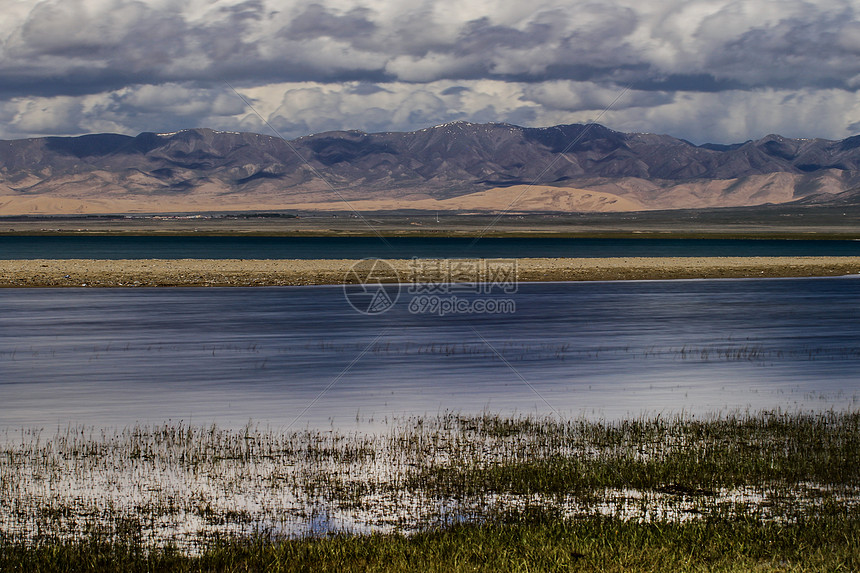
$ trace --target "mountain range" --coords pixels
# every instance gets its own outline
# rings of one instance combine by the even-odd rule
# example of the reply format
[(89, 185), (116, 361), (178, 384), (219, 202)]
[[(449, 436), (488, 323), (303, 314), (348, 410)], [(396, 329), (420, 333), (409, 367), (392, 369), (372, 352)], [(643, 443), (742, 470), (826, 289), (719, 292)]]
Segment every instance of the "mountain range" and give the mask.
[(455, 122), (410, 132), (365, 133), (358, 131), (325, 132), (289, 140), (260, 134), (191, 129), (171, 133), (107, 134), (0, 141), (0, 214), (142, 213), (283, 210), (439, 210), (469, 212), (627, 211), (748, 206), (787, 203), (812, 204), (860, 203), (860, 135), (839, 141), (820, 139), (790, 139), (775, 135), (732, 145), (696, 144), (666, 135), (618, 132), (597, 124), (528, 128), (508, 124)]

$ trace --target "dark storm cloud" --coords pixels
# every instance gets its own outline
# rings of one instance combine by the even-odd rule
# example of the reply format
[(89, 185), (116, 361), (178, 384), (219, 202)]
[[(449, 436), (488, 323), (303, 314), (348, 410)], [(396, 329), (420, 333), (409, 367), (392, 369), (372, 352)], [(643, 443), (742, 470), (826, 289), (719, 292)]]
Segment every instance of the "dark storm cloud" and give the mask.
[(493, 79), (534, 82), (559, 79), (626, 82), (645, 90), (717, 91), (742, 88), (819, 86), (854, 89), (860, 66), (856, 45), (845, 42), (843, 31), (857, 20), (850, 5), (831, 11), (809, 7), (807, 17), (788, 17), (734, 31), (719, 18), (731, 5), (692, 26), (684, 38), (675, 39), (660, 28), (668, 21), (614, 3), (540, 7), (522, 21), (500, 22), (492, 14), (459, 22), (457, 15), (426, 14), (425, 28), (444, 26), (450, 31), (430, 43), (409, 36), (415, 24), (408, 16), (392, 18), (363, 6), (340, 12), (320, 3), (277, 11), (256, 0), (211, 10), (198, 19), (180, 10), (167, 11), (139, 2), (117, 0), (102, 4), (80, 0), (59, 0), (37, 3), (4, 43), (0, 88), (7, 95), (83, 94), (134, 84), (185, 81), (210, 82), (224, 80), (263, 83), (297, 81), (431, 81), (441, 79)]
[(389, 92), (386, 89), (375, 84), (362, 82), (348, 89), (348, 93), (359, 95), (369, 95), (378, 93), (383, 92)]
[(341, 16), (333, 14), (320, 4), (311, 4), (302, 12), (295, 16), (285, 31), (290, 39), (297, 40), (326, 37), (355, 41), (359, 44), (362, 38), (366, 38), (376, 32), (378, 26), (368, 19), (372, 14), (369, 10), (362, 8), (356, 8)]
[[(131, 95), (164, 85), (175, 98), (185, 89), (199, 105), (178, 107), (165, 116), (172, 122), (253, 121), (246, 117), (229, 119), (230, 106), (212, 104), (229, 82), (242, 90), (261, 91), (259, 104), (280, 112), (285, 124), (301, 129), (363, 121), (363, 125), (401, 127), (439, 119), (565, 121), (566, 113), (601, 112), (626, 85), (631, 89), (614, 108), (641, 110), (634, 121), (653, 121), (676, 129), (669, 119), (671, 108), (691, 121), (712, 122), (727, 134), (742, 130), (742, 123), (756, 125), (757, 109), (785, 97), (771, 90), (803, 90), (807, 101), (838, 101), (843, 115), (851, 113), (851, 99), (860, 87), (860, 24), (855, 3), (845, 0), (753, 0), (664, 0), (653, 4), (631, 1), (488, 0), (482, 3), (464, 3), (460, 0), (419, 0), (411, 4), (387, 0), (336, 2), (194, 0), (181, 4), (157, 0), (44, 0), (34, 4), (0, 0), (0, 102), (10, 125), (42, 125), (23, 116), (38, 113), (48, 104), (35, 100), (69, 96), (81, 99), (60, 107), (129, 131), (141, 112)], [(288, 91), (305, 89), (305, 84), (333, 86), (320, 92), (319, 111), (302, 97), (288, 98)], [(726, 107), (722, 112), (694, 108), (706, 101)], [(769, 120), (777, 124), (788, 122), (788, 115)], [(263, 89), (283, 84), (280, 94)], [(842, 129), (860, 118), (844, 119)], [(304, 118), (286, 117), (300, 111)]]
[(628, 83), (635, 89), (649, 91), (661, 91), (710, 92), (717, 92), (743, 89), (749, 86), (735, 79), (721, 80), (708, 73), (699, 73), (697, 74), (672, 74), (662, 77), (658, 76), (654, 77), (645, 76), (643, 80), (638, 78), (642, 74), (632, 74), (633, 79)]
[(126, 70), (153, 69), (190, 50), (186, 40), (187, 27), (178, 15), (154, 10), (138, 3), (120, 3), (108, 10), (88, 10), (83, 0), (66, 0), (62, 2), (38, 2), (24, 21), (5, 43), (7, 57), (19, 62), (31, 62), (36, 70), (54, 63), (59, 72), (63, 63), (78, 63), (89, 62), (95, 68), (105, 68), (112, 64), (117, 67), (123, 66)]
[(830, 15), (823, 15), (818, 19), (810, 21), (794, 18), (783, 19), (776, 26), (757, 28), (730, 39), (707, 57), (705, 65), (721, 80), (724, 86), (739, 85), (750, 87), (800, 88), (809, 86), (855, 88), (845, 82), (860, 71), (857, 50), (840, 45), (840, 37), (847, 24), (851, 24), (856, 16), (850, 10)]
[(467, 22), (462, 28), (457, 43), (450, 46), (445, 51), (464, 56), (490, 54), (500, 50), (512, 50), (527, 49), (542, 45), (551, 37), (553, 32), (552, 27), (548, 24), (530, 23), (523, 31), (512, 27), (494, 25), (489, 17), (484, 17), (479, 19)]

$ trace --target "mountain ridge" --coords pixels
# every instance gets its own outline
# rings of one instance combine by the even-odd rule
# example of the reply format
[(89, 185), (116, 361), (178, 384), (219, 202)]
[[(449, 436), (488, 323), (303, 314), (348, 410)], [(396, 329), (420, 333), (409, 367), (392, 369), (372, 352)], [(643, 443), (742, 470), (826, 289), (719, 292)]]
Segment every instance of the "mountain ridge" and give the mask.
[[(774, 134), (742, 143), (697, 145), (668, 135), (618, 132), (598, 124), (574, 124), (535, 128), (499, 123), (453, 122), (409, 132), (330, 131), (287, 140), (263, 134), (196, 128), (167, 133), (111, 134), (0, 140), (0, 214), (55, 213), (211, 211), (302, 208), (330, 210), (350, 209), (343, 201), (359, 201), (370, 211), (377, 202), (380, 210), (426, 208), (483, 210), (568, 211), (678, 209), (761, 205), (794, 202), (809, 204), (860, 201), (860, 135), (838, 140), (787, 138)], [(520, 197), (494, 190), (520, 186)]]

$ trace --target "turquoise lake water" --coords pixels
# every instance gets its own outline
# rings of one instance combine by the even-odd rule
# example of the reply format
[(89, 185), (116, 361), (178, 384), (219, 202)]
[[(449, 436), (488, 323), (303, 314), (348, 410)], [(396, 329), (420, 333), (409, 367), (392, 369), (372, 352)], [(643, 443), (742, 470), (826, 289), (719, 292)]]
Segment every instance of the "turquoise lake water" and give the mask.
[(408, 258), (417, 257), (444, 258), (543, 257), (622, 257), (643, 256), (664, 257), (687, 256), (830, 256), (843, 255), (860, 256), (860, 241), (834, 240), (601, 239), (485, 238), (477, 241), (465, 238), (388, 238), (384, 241), (374, 237), (168, 237), (146, 236), (132, 237), (44, 236), (1, 236), (0, 241), (0, 259), (57, 258), (87, 258), (110, 259), (137, 258), (268, 259)]

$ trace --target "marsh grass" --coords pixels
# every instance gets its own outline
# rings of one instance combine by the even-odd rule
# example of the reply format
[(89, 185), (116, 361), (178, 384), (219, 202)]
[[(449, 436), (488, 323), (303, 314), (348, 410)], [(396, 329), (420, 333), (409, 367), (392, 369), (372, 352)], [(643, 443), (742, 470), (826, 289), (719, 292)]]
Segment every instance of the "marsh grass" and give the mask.
[(505, 446), (495, 450), (504, 457), (494, 463), (479, 463), (480, 455), (459, 447), (460, 458), (448, 465), (438, 464), (414, 478), (441, 493), (477, 493), (486, 490), (515, 493), (566, 493), (615, 488), (706, 494), (717, 490), (753, 486), (782, 489), (811, 484), (831, 489), (854, 489), (860, 486), (860, 416), (836, 414), (795, 415), (771, 414), (705, 420), (679, 419), (667, 421), (661, 419), (622, 421), (615, 424), (597, 424), (586, 422), (558, 422), (548, 417), (536, 425), (534, 420), (508, 420), (491, 417), (461, 420), (461, 434), (472, 434), (483, 447), (492, 442)]
[(280, 432), (251, 425), (239, 430), (171, 424), (135, 427), (114, 431), (70, 427), (47, 437), (40, 431), (7, 432), (0, 451), (0, 532), (5, 571), (13, 563), (63, 562), (73, 569), (93, 569), (99, 563), (125, 564), (124, 569), (159, 568), (241, 570), (277, 564), (283, 570), (302, 570), (295, 562), (317, 570), (438, 570), (653, 569), (655, 563), (710, 564), (729, 571), (737, 563), (789, 571), (797, 563), (838, 570), (858, 569), (860, 478), (860, 412), (736, 413), (697, 419), (690, 416), (599, 422), (548, 417), (451, 414), (396, 420), (382, 432), (341, 434), (333, 431)]
[(174, 548), (149, 549), (137, 544), (93, 540), (32, 547), (21, 544), (4, 544), (0, 559), (0, 569), (28, 571), (74, 570), (79, 571), (318, 571), (322, 572), (385, 571), (492, 571), (600, 571), (611, 572), (668, 571), (678, 572), (697, 571), (856, 571), (860, 566), (860, 525), (855, 515), (834, 519), (820, 519), (785, 525), (746, 520), (653, 524), (643, 524), (611, 518), (594, 518), (564, 521), (552, 518), (511, 524), (457, 525), (406, 536), (399, 534), (318, 537), (276, 541), (258, 537), (216, 541), (198, 556), (185, 555)]

